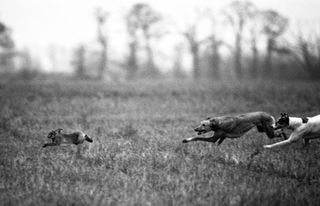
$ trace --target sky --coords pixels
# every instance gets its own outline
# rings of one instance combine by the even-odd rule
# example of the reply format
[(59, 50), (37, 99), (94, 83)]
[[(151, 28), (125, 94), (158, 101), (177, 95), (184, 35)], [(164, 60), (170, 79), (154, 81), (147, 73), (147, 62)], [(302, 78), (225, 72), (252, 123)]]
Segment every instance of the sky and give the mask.
[[(71, 50), (81, 43), (95, 42), (97, 29), (94, 17), (95, 8), (101, 7), (110, 13), (110, 17), (107, 27), (111, 44), (112, 52), (116, 57), (121, 56), (121, 52), (126, 48), (126, 32), (123, 18), (127, 12), (134, 3), (141, 2), (149, 3), (153, 7), (167, 17), (167, 21), (188, 21), (188, 17), (196, 8), (209, 7), (218, 13), (231, 1), (229, 0), (170, 0), (154, 1), (150, 0), (139, 1), (133, 0), (32, 0), (0, 0), (0, 20), (10, 27), (18, 49), (27, 48), (40, 58), (41, 64), (50, 69), (52, 66), (48, 58), (48, 48), (52, 47), (64, 49), (68, 51)], [(295, 24), (309, 25), (313, 25), (320, 22), (320, 0), (254, 0), (252, 1), (259, 9), (274, 9), (286, 16)]]

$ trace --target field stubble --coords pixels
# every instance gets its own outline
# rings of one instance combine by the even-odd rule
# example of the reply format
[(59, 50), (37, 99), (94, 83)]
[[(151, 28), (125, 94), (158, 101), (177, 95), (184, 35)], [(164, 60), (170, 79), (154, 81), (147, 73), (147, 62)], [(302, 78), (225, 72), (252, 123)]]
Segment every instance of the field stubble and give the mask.
[[(182, 144), (181, 139), (193, 135), (192, 129), (200, 120), (209, 116), (231, 114), (261, 110), (277, 115), (284, 111), (297, 116), (319, 114), (320, 84), (304, 82), (298, 84), (275, 82), (238, 83), (222, 82), (184, 82), (138, 82), (126, 84), (105, 84), (89, 82), (49, 83), (20, 83), (0, 84), (0, 204), (7, 205), (186, 205), (269, 205), (277, 204), (290, 205), (317, 205), (320, 201), (320, 161), (319, 141), (315, 139), (307, 149), (303, 149), (301, 142), (285, 148), (261, 152), (255, 156), (251, 155), (264, 144), (277, 140), (269, 140), (265, 135), (258, 133), (254, 129), (240, 139), (224, 141), (221, 146), (201, 142)], [(73, 129), (81, 129), (94, 138), (94, 143), (77, 146), (72, 145), (42, 149), (42, 145), (47, 141), (46, 136), (49, 131), (59, 127), (69, 131)]]

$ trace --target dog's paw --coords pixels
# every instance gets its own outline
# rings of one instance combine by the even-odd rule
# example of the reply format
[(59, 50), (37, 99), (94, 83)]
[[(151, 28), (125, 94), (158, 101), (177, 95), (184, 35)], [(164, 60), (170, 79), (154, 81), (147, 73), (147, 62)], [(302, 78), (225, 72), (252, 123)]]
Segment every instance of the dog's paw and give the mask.
[(194, 138), (190, 137), (191, 138), (187, 138), (182, 141), (182, 143), (187, 143), (191, 141), (193, 141)]
[(263, 148), (268, 149), (272, 147), (269, 145), (264, 145)]

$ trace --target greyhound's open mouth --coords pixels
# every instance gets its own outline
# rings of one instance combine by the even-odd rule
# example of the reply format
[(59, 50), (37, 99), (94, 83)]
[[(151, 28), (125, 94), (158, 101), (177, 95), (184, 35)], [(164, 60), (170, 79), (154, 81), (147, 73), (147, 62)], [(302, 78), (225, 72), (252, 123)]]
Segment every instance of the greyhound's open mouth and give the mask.
[(202, 131), (197, 131), (197, 135), (200, 135), (208, 133), (210, 131), (206, 131), (204, 130)]

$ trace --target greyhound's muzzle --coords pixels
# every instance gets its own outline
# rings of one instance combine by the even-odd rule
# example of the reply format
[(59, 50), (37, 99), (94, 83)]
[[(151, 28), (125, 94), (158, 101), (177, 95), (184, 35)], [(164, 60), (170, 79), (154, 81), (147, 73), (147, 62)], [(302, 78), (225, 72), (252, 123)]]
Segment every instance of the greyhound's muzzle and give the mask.
[(195, 128), (194, 131), (197, 132), (198, 136), (199, 135), (203, 134), (207, 132), (206, 130), (198, 129), (200, 128)]

